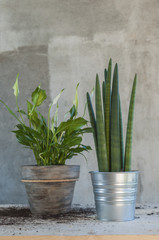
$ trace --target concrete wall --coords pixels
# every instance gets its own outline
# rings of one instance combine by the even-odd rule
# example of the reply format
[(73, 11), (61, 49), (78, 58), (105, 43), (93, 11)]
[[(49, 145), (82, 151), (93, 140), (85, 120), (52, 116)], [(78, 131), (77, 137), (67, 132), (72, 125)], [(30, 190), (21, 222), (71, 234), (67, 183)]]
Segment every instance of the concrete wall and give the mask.
[[(21, 107), (25, 106), (23, 99), (29, 98), (31, 92), (39, 84), (47, 90), (48, 96), (46, 104), (50, 103), (54, 96), (65, 86), (66, 90), (60, 100), (60, 119), (62, 119), (63, 112), (68, 110), (74, 97), (76, 84), (80, 81), (79, 94), (80, 106), (79, 113), (82, 114), (85, 101), (85, 93), (94, 87), (95, 75), (98, 71), (101, 81), (103, 77), (103, 71), (110, 57), (119, 64), (120, 87), (124, 125), (126, 128), (127, 114), (131, 89), (134, 73), (138, 72), (138, 79), (134, 126), (133, 149), (133, 169), (141, 170), (138, 201), (142, 203), (159, 203), (159, 174), (159, 163), (158, 159), (159, 153), (159, 75), (158, 71), (159, 53), (159, 22), (158, 17), (159, 1), (155, 0), (119, 0), (66, 0), (22, 0), (0, 0), (0, 98), (15, 110), (15, 101), (12, 89), (17, 73), (20, 72), (20, 95), (19, 100)], [(0, 111), (0, 192), (0, 203), (26, 203), (26, 196), (24, 187), (20, 180), (21, 176), (20, 169), (21, 165), (35, 163), (32, 152), (22, 148), (17, 142), (15, 137), (11, 132), (16, 122), (3, 107)], [(94, 203), (90, 178), (88, 171), (97, 169), (95, 152), (93, 151), (86, 155), (88, 162), (80, 157), (73, 158), (69, 163), (81, 164), (81, 173), (80, 180), (76, 185), (74, 203), (86, 205)], [(84, 137), (84, 142), (91, 144), (94, 148), (92, 136)], [(46, 106), (42, 109), (45, 113)]]

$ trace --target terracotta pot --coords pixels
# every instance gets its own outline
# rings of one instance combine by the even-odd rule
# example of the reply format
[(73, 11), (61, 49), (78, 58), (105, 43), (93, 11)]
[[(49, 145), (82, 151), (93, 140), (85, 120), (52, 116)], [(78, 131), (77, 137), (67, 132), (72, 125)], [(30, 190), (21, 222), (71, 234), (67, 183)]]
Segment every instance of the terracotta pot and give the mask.
[(52, 166), (22, 166), (22, 180), (25, 184), (27, 194), (31, 212), (36, 215), (42, 215), (40, 216), (50, 215), (54, 215), (67, 212), (70, 210), (73, 197), (74, 189), (76, 181), (79, 177), (80, 166), (76, 165), (56, 165)]

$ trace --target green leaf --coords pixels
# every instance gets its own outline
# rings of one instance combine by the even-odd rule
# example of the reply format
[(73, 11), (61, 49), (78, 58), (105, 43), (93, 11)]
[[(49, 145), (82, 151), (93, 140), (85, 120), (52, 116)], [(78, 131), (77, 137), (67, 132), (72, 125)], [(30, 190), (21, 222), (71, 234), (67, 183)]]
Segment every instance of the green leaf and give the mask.
[[(92, 101), (94, 93), (94, 86), (89, 96), (90, 100)], [(85, 115), (88, 104), (88, 102), (86, 101), (84, 109), (83, 118)], [(87, 95), (87, 94), (86, 93), (86, 95)]]
[[(47, 150), (48, 148), (49, 139), (49, 135), (50, 129), (49, 131), (50, 127), (50, 112), (53, 105), (57, 103), (61, 95), (64, 90), (63, 88), (60, 93), (55, 97), (52, 104), (50, 105), (48, 113), (48, 122), (47, 137)], [(54, 130), (53, 127), (52, 130)], [(54, 122), (54, 119), (53, 120)]]
[[(76, 91), (75, 98), (73, 102), (73, 105), (69, 111), (70, 115), (70, 119), (72, 119), (77, 116), (78, 112), (78, 90), (79, 82), (76, 87)], [(67, 112), (65, 115), (66, 118), (67, 114)]]
[(105, 81), (106, 83), (108, 72), (106, 68), (105, 67), (104, 74)]
[(25, 115), (27, 115), (27, 113), (26, 112), (22, 110), (20, 110), (16, 111)]
[[(104, 118), (104, 124), (105, 126), (106, 117), (105, 119), (106, 106), (105, 108), (106, 104), (106, 87), (107, 73), (107, 69), (105, 69), (104, 72), (105, 81), (103, 81), (102, 85), (102, 89), (103, 103)], [(106, 129), (105, 130), (106, 132)]]
[(45, 90), (42, 90), (39, 85), (32, 94), (32, 102), (33, 102), (35, 106), (40, 106), (42, 103), (47, 97)]
[(31, 121), (32, 125), (36, 131), (37, 130), (39, 129), (40, 132), (39, 126), (41, 129), (42, 126), (40, 124), (41, 122), (39, 118), (38, 119), (38, 115), (37, 112), (34, 111), (31, 117)]
[[(54, 135), (55, 135), (55, 128), (57, 128), (58, 120), (58, 110), (59, 106), (57, 102), (56, 109), (54, 116), (52, 117), (51, 124), (51, 129)], [(54, 140), (57, 142), (57, 138), (55, 136)]]
[(41, 125), (45, 125), (46, 127), (46, 120), (44, 116), (38, 111), (36, 112), (39, 114), (41, 122)]
[(49, 164), (49, 160), (52, 156), (52, 153), (49, 151), (46, 151), (39, 153), (39, 157), (40, 157), (43, 163), (43, 165), (51, 165)]
[(64, 147), (70, 148), (72, 146), (80, 145), (81, 141), (82, 143), (82, 138), (80, 137), (70, 137), (72, 138), (68, 138), (64, 139), (63, 144)]
[(123, 132), (123, 128), (122, 117), (122, 113), (121, 106), (120, 95), (119, 98), (119, 121), (120, 135), (120, 145), (121, 159), (121, 169), (123, 172), (124, 168), (124, 147)]
[(22, 129), (24, 129), (23, 124), (17, 124), (16, 127), (21, 130)]
[(21, 123), (22, 123), (14, 113), (1, 99), (0, 101), (6, 108), (11, 115), (15, 118), (16, 118), (17, 121)]
[(75, 153), (80, 153), (84, 151), (92, 150), (90, 146), (80, 145), (81, 147), (72, 148), (69, 150)]
[(120, 143), (120, 136), (119, 117), (119, 89), (118, 70), (118, 65), (116, 64), (114, 69), (113, 82), (112, 92), (111, 113), (111, 171), (114, 172), (121, 171), (121, 162)]
[(39, 118), (38, 119), (38, 114), (33, 105), (28, 100), (27, 102), (27, 106), (28, 116), (30, 124), (32, 124), (35, 129), (38, 129), (40, 125), (40, 121), (41, 122)]
[(105, 172), (109, 171), (109, 162), (107, 158), (106, 147), (106, 142), (104, 128), (103, 116), (102, 109), (102, 103), (101, 98), (100, 85), (98, 75), (96, 75), (96, 82), (95, 97), (96, 115), (96, 120), (97, 132), (98, 150), (98, 163), (99, 171), (101, 172)]
[(40, 139), (38, 140), (42, 140), (42, 137), (40, 133), (32, 128), (25, 126), (25, 130), (29, 133), (35, 138)]
[(88, 127), (88, 128), (79, 129), (78, 133), (81, 134), (88, 133), (92, 133), (93, 132), (92, 128)]
[(73, 153), (80, 153), (84, 151), (84, 149), (80, 147), (76, 147), (78, 148), (72, 148), (69, 150)]
[(31, 104), (28, 100), (27, 102), (27, 111), (29, 115), (30, 115), (30, 114), (32, 111), (33, 107), (32, 102)]
[(132, 143), (133, 127), (133, 123), (134, 111), (135, 101), (136, 89), (137, 79), (137, 75), (135, 75), (132, 89), (131, 97), (130, 101), (129, 110), (127, 126), (126, 140), (125, 153), (125, 165), (124, 167), (125, 171), (130, 171), (131, 169), (131, 159), (132, 147)]
[(91, 122), (92, 129), (94, 140), (95, 147), (97, 159), (99, 163), (98, 152), (98, 146), (97, 133), (97, 129), (95, 116), (91, 100), (91, 98), (88, 92), (87, 91), (87, 96), (86, 94), (87, 98), (88, 109), (90, 120), (90, 124)]
[(23, 132), (22, 130), (16, 130), (11, 132), (15, 133), (18, 140), (21, 144), (28, 146), (32, 145), (30, 144), (32, 143), (36, 144), (36, 142), (34, 138), (26, 133), (27, 132)]
[(110, 59), (108, 66), (107, 77), (105, 77), (105, 106), (104, 104), (105, 112), (104, 111), (105, 126), (106, 142), (107, 156), (109, 163), (109, 167), (110, 165), (111, 158), (110, 153), (110, 122), (111, 106), (111, 78), (112, 64), (112, 60)]
[(82, 147), (85, 151), (92, 150), (92, 148), (90, 146), (81, 144), (80, 146), (82, 146)]
[(19, 94), (18, 81), (19, 74), (18, 72), (16, 79), (14, 86), (13, 84), (13, 86), (14, 94), (17, 98)]
[(72, 132), (72, 131), (80, 129), (82, 126), (86, 125), (87, 121), (83, 118), (79, 117), (80, 118), (73, 119), (69, 119), (69, 120), (65, 122), (61, 122), (61, 123), (57, 129), (56, 135), (57, 134), (60, 132), (68, 130), (66, 131), (71, 132)]
[(31, 147), (29, 146), (31, 146), (30, 142), (31, 143), (29, 139), (27, 139), (22, 136), (18, 134), (16, 134), (16, 137), (19, 143), (25, 146)]
[(29, 137), (36, 138), (40, 140), (42, 140), (42, 138), (41, 134), (32, 128), (30, 127), (24, 126), (26, 125), (19, 124), (15, 126), (22, 131), (20, 132), (24, 134), (24, 135), (28, 135)]
[[(103, 100), (103, 104), (104, 118), (104, 125), (107, 125), (105, 124), (106, 120), (105, 116), (106, 112), (106, 85), (104, 81), (103, 80), (102, 87), (102, 92)], [(106, 135), (106, 127), (105, 129), (105, 137)]]
[(69, 111), (71, 120), (72, 118), (73, 120), (73, 118), (76, 114), (76, 108), (74, 104), (70, 110)]

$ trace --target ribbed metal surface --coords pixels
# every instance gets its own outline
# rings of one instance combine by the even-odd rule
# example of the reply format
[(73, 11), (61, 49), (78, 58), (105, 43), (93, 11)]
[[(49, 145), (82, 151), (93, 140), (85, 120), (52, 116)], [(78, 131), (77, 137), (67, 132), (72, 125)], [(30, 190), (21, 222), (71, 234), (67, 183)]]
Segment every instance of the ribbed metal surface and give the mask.
[(90, 172), (91, 174), (92, 181), (95, 201), (97, 213), (97, 217), (99, 220), (108, 221), (129, 221), (134, 219), (136, 199), (137, 186), (138, 182), (138, 171), (132, 171), (130, 172)]

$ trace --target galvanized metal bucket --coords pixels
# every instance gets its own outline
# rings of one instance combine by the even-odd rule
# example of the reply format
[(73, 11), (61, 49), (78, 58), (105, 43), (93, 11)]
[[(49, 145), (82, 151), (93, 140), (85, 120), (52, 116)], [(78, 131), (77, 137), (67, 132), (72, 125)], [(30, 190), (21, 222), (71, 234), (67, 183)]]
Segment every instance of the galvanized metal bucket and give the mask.
[(80, 165), (56, 165), (52, 166), (22, 166), (22, 180), (25, 184), (27, 194), (31, 212), (36, 215), (46, 216), (51, 215), (55, 215), (61, 213), (65, 213), (70, 210), (73, 197), (74, 189), (76, 180), (79, 178)]
[(97, 215), (97, 219), (105, 221), (130, 221), (134, 219), (135, 212), (136, 198), (138, 180), (138, 176), (139, 172), (137, 171), (123, 172), (100, 172), (92, 171), (91, 174), (93, 188), (96, 207)]

